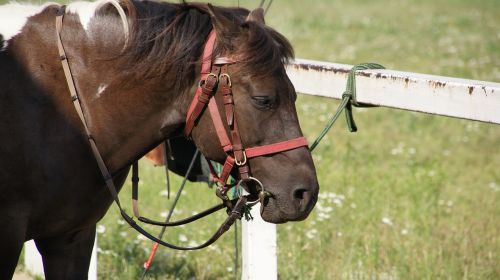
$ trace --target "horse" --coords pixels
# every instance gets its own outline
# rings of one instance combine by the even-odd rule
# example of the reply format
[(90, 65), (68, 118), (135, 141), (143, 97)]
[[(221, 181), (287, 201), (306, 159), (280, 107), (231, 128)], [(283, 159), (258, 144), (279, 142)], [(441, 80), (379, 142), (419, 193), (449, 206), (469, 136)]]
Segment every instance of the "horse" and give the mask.
[[(238, 168), (235, 177), (258, 178), (259, 184), (250, 182), (244, 186), (252, 198), (260, 195), (265, 187), (269, 196), (261, 202), (261, 216), (266, 222), (277, 223), (304, 220), (313, 209), (318, 196), (319, 186), (310, 152), (303, 141), (289, 149), (277, 149), (291, 139), (301, 139), (302, 135), (295, 107), (296, 92), (285, 71), (285, 64), (293, 58), (293, 50), (286, 38), (265, 24), (262, 9), (252, 10), (188, 3), (165, 3), (146, 0), (105, 0), (92, 3), (78, 2), (70, 4), (64, 9), (58, 4), (46, 4), (40, 7), (12, 3), (0, 8), (0, 31), (2, 35), (0, 57), (0, 126), (3, 136), (0, 140), (0, 262), (0, 279), (12, 278), (24, 241), (33, 239), (42, 257), (46, 279), (86, 279), (97, 224), (114, 200), (106, 185), (111, 182), (119, 190), (127, 176), (131, 164), (165, 139), (185, 135), (191, 138), (202, 154), (208, 159), (223, 163), (233, 158)], [(209, 101), (196, 94), (214, 82), (224, 83), (224, 97), (218, 93), (211, 100), (228, 121), (217, 127), (215, 118), (207, 108), (198, 108), (195, 119), (188, 117), (193, 102)], [(220, 76), (203, 72), (206, 59), (203, 55), (210, 38), (214, 39), (209, 61), (223, 60)], [(109, 173), (109, 179), (104, 177), (91, 143), (96, 146)], [(221, 131), (235, 141), (229, 150), (220, 143)], [(78, 101), (85, 119), (83, 123), (74, 105)], [(70, 98), (70, 79), (79, 95)], [(62, 31), (56, 28), (56, 18), (63, 16)], [(65, 55), (58, 51), (58, 35), (64, 45)], [(257, 147), (267, 147), (268, 153), (256, 153)], [(65, 74), (64, 61), (71, 67), (70, 75)], [(254, 156), (246, 157), (252, 148)], [(235, 95), (227, 95), (230, 88)]]

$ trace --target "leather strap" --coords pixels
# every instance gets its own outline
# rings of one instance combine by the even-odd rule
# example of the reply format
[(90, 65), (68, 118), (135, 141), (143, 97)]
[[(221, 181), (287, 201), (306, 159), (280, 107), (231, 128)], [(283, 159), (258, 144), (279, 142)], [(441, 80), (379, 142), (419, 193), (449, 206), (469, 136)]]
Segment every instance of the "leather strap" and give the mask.
[(172, 222), (166, 222), (158, 221), (146, 218), (147, 217), (139, 217), (138, 220), (142, 222), (154, 225), (167, 227), (171, 227), (178, 226), (190, 223), (202, 218), (206, 216), (222, 209), (226, 208), (226, 204), (222, 203), (219, 204), (199, 213), (187, 218)]
[[(212, 66), (212, 59), (213, 51), (215, 43), (216, 35), (215, 30), (212, 30), (209, 34), (205, 44), (203, 53), (202, 58), (201, 73), (200, 84), (197, 89), (195, 93), (194, 97), (188, 109), (187, 117), (186, 121), (186, 125), (184, 129), (184, 134), (188, 136), (190, 135), (196, 121), (199, 117), (208, 102), (203, 102), (204, 98), (200, 100), (200, 96), (203, 94), (203, 90), (202, 86), (206, 88), (206, 90), (211, 90), (208, 98), (210, 98), (216, 85), (219, 73), (213, 73), (213, 75), (210, 75)], [(210, 87), (206, 87), (207, 83)], [(212, 79), (207, 79), (210, 77)], [(201, 84), (204, 82), (204, 85)]]
[(114, 184), (112, 176), (107, 168), (89, 129), (87, 122), (85, 118), (80, 100), (74, 82), (67, 56), (62, 41), (61, 35), (62, 31), (62, 27), (66, 6), (64, 5), (59, 8), (56, 17), (56, 34), (58, 50), (62, 66), (70, 93), (71, 99), (79, 117), (84, 127), (85, 132), (91, 146), (92, 151), (108, 188), (113, 198), (121, 209), (121, 205), (118, 199), (116, 188)]
[(256, 147), (248, 148), (245, 150), (247, 158), (252, 158), (261, 156), (266, 155), (278, 153), (294, 149), (301, 147), (307, 147), (308, 143), (305, 137), (299, 137), (297, 138), (280, 142)]
[(231, 142), (228, 137), (226, 130), (224, 126), (216, 103), (215, 98), (212, 98), (208, 104), (209, 110), (210, 115), (220, 143), (224, 151), (224, 152), (228, 153), (232, 151), (233, 149)]
[(217, 231), (213, 234), (211, 238), (204, 243), (200, 245), (192, 247), (182, 247), (165, 242), (161, 239), (157, 238), (146, 231), (141, 227), (129, 216), (122, 210), (121, 211), (122, 216), (129, 225), (149, 239), (162, 245), (169, 248), (179, 250), (195, 250), (204, 248), (214, 243), (222, 234), (226, 232), (237, 219), (241, 219), (242, 215), (242, 210), (245, 205), (247, 201), (246, 197), (242, 196), (239, 199), (230, 214), (223, 223)]

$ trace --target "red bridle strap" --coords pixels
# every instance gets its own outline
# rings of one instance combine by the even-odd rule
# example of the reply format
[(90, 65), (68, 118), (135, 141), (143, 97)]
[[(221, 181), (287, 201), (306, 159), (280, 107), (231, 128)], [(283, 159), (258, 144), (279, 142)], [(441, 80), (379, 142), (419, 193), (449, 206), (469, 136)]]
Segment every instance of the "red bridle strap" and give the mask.
[(267, 155), (283, 152), (301, 147), (307, 147), (308, 143), (305, 137), (296, 138), (280, 142), (261, 146), (249, 148), (245, 148), (245, 153), (247, 158), (252, 158)]
[(215, 30), (212, 29), (208, 36), (204, 49), (202, 58), (201, 75), (200, 81), (204, 81), (204, 85), (198, 86), (196, 90), (195, 95), (188, 109), (187, 117), (186, 121), (186, 125), (184, 129), (184, 134), (188, 136), (191, 132), (194, 127), (196, 121), (199, 117), (203, 111), (203, 110), (214, 93), (213, 91), (218, 81), (218, 74), (214, 75), (210, 75), (212, 67), (212, 56), (215, 43), (216, 35)]
[(211, 98), (208, 105), (211, 118), (221, 145), (225, 153), (231, 152), (233, 148), (231, 142), (228, 137), (226, 130), (222, 122), (222, 119), (217, 106), (215, 98)]

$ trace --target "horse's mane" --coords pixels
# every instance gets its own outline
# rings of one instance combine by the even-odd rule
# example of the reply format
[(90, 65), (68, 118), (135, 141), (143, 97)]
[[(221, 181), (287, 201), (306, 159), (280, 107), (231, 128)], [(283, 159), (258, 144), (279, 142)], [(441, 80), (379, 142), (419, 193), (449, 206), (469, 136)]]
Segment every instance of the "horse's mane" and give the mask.
[[(195, 69), (199, 62), (205, 41), (212, 27), (212, 22), (207, 5), (194, 3), (171, 4), (149, 1), (121, 0), (129, 15), (130, 34), (127, 45), (121, 55), (127, 61), (128, 67), (132, 67), (134, 72), (151, 77), (165, 76), (175, 77), (175, 90), (183, 92), (193, 84), (196, 78)], [(238, 60), (257, 69), (256, 73), (263, 76), (271, 75), (284, 63), (293, 58), (293, 50), (287, 39), (272, 29), (259, 23), (250, 21), (246, 23), (245, 18), (249, 13), (247, 9), (239, 8), (226, 8), (216, 7), (218, 14), (239, 25), (241, 29), (245, 31), (246, 36), (238, 36), (238, 34), (223, 34), (223, 38), (218, 37), (214, 57), (226, 52), (238, 55)]]

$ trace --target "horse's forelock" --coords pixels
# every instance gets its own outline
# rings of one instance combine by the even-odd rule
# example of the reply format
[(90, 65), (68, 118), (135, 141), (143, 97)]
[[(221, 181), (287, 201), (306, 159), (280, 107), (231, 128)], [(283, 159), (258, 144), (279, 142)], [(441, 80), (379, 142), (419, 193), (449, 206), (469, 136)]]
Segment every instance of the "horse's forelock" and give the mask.
[(240, 44), (241, 46), (235, 50), (240, 53), (235, 55), (240, 57), (242, 62), (246, 64), (250, 67), (255, 68), (257, 75), (270, 76), (275, 71), (294, 58), (294, 52), (292, 47), (288, 40), (282, 35), (270, 27), (254, 22), (247, 22), (242, 26), (245, 30), (246, 34), (242, 35), (241, 40), (236, 39), (236, 42)]
[(267, 76), (286, 63), (294, 57), (293, 48), (286, 38), (271, 28), (265, 25), (263, 18), (259, 20), (248, 18), (251, 13), (258, 14), (258, 10), (250, 11), (246, 9), (238, 8), (226, 8), (209, 6), (208, 10), (214, 22), (214, 26), (217, 32), (217, 40), (218, 48), (225, 56), (231, 56), (234, 60), (242, 62), (251, 67), (258, 68), (257, 74)]

